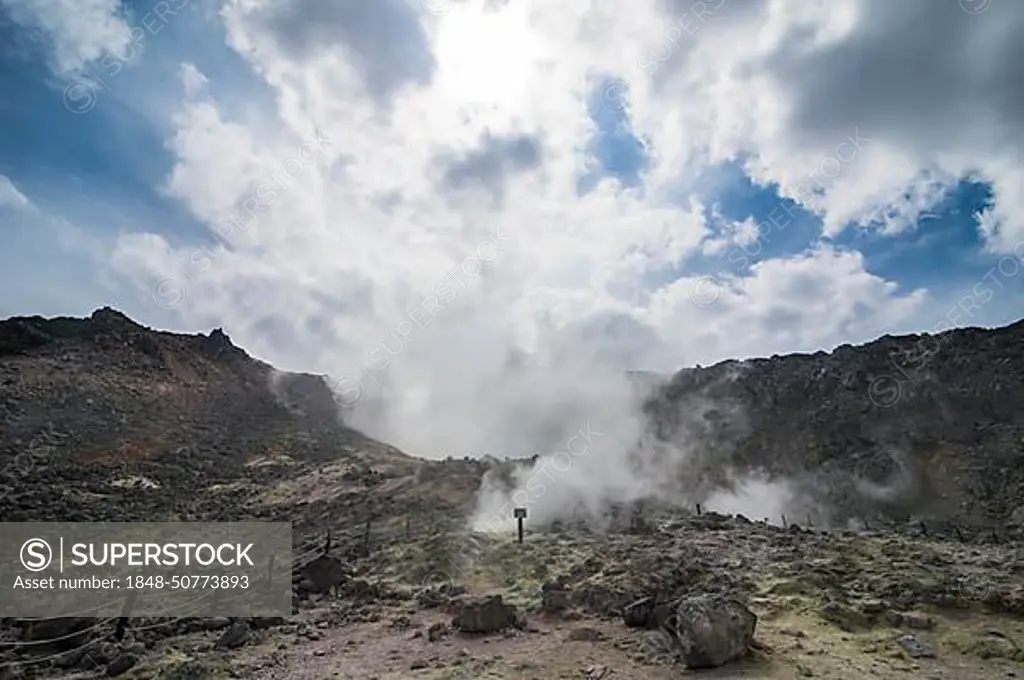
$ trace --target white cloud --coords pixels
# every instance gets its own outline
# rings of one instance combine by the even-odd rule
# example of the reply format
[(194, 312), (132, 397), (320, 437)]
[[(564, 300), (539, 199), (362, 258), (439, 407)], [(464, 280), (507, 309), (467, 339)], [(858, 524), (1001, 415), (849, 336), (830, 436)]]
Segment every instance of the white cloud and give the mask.
[[(16, 22), (29, 28), (40, 29), (46, 33), (52, 41), (54, 69), (61, 75), (70, 75), (106, 54), (122, 52), (130, 40), (130, 29), (123, 9), (119, 0), (0, 0), (0, 4)], [(174, 0), (176, 5), (182, 0)]]
[(0, 174), (0, 207), (11, 207), (21, 209), (31, 207), (31, 203), (25, 195), (15, 187), (13, 183), (7, 176)]
[[(637, 128), (663, 150), (652, 171), (657, 178), (671, 178), (692, 158), (718, 160), (749, 154), (751, 172), (763, 182), (776, 182), (784, 193), (821, 213), (827, 234), (836, 235), (848, 222), (887, 213), (886, 230), (901, 230), (941, 197), (940, 189), (969, 174), (994, 183), (996, 206), (991, 217), (999, 232), (990, 236), (990, 246), (1005, 253), (1024, 237), (1024, 208), (1020, 161), (1024, 145), (1018, 132), (1024, 113), (1024, 96), (1015, 67), (1024, 55), (1018, 36), (1024, 26), (1024, 5), (996, 3), (980, 14), (969, 14), (955, 3), (937, 5), (926, 0), (893, 3), (882, 0), (849, 0), (823, 3), (728, 2), (691, 37), (684, 35), (677, 49), (658, 62), (651, 81), (635, 71), (623, 74), (636, 91)], [(839, 146), (857, 133), (871, 140), (860, 149)], [(666, 18), (684, 16), (691, 3), (680, 0)]]

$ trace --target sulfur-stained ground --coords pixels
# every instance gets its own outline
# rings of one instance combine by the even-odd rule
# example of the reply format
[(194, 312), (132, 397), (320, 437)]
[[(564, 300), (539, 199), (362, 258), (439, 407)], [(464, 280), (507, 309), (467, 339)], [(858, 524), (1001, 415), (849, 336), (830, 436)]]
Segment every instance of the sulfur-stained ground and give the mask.
[[(354, 594), (307, 603), (282, 626), (253, 633), (246, 647), (228, 651), (211, 649), (220, 631), (163, 640), (148, 660), (123, 677), (167, 680), (238, 677), (256, 680), (351, 678), (450, 680), (496, 678), (549, 680), (558, 678), (659, 679), (682, 677), (862, 680), (866, 678), (925, 678), (967, 680), (1024, 677), (1024, 574), (1017, 544), (974, 545), (895, 534), (874, 535), (792, 531), (720, 516), (680, 516), (651, 525), (646, 533), (532, 533), (521, 546), (511, 536), (427, 535), (378, 546), (371, 556), (353, 561), (354, 579), (369, 586)], [(657, 656), (656, 631), (629, 630), (616, 613), (621, 605), (646, 594), (676, 595), (712, 591), (740, 595), (758, 616), (755, 647), (746, 658), (716, 670), (693, 672)], [(446, 609), (462, 596), (423, 599), (423, 592), (446, 584), (466, 587), (466, 595), (497, 593), (526, 613), (527, 627), (486, 636), (465, 636), (448, 629)], [(554, 615), (541, 612), (541, 584), (556, 581), (567, 584), (573, 607)], [(909, 635), (925, 656), (917, 658), (899, 642)]]

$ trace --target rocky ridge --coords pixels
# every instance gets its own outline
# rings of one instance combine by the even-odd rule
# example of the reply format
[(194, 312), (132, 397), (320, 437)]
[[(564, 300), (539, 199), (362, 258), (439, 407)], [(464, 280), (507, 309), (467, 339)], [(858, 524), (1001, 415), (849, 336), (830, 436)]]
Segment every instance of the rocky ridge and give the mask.
[(664, 441), (681, 441), (693, 459), (681, 472), (681, 482), (698, 501), (712, 492), (713, 480), (727, 485), (726, 470), (791, 481), (805, 508), (796, 503), (791, 515), (828, 514), (835, 522), (878, 518), (916, 523), (920, 519), (947, 520), (978, 527), (1003, 525), (1008, 521), (1024, 522), (1024, 381), (1024, 321), (992, 330), (966, 328), (935, 335), (886, 336), (857, 348), (846, 344), (830, 352), (725, 362), (710, 367), (678, 371), (645, 405), (655, 434)]

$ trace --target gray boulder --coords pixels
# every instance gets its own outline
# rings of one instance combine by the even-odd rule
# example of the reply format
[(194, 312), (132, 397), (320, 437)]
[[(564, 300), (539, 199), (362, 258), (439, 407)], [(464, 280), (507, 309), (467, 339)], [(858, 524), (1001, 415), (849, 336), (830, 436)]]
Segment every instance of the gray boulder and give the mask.
[(674, 615), (666, 624), (666, 630), (672, 638), (680, 659), (691, 669), (718, 667), (742, 657), (753, 639), (757, 618), (743, 603), (733, 597), (721, 595), (703, 595), (680, 599), (675, 608)]
[(484, 634), (497, 632), (516, 625), (519, 617), (516, 608), (512, 605), (503, 602), (501, 595), (492, 595), (483, 597), (467, 599), (461, 603), (451, 622), (453, 627), (464, 633), (475, 633)]

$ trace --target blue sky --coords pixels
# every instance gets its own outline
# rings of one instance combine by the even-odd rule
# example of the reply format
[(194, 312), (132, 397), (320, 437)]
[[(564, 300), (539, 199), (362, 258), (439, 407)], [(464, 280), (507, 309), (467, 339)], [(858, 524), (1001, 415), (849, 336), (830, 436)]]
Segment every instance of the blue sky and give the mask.
[[(12, 5), (31, 6), (30, 0), (0, 2), (0, 90), (5, 94), (0, 110), (0, 173), (32, 202), (33, 212), (0, 205), (0, 231), (4, 244), (0, 258), (0, 315), (43, 314), (86, 314), (101, 304), (113, 304), (155, 325), (194, 327), (217, 314), (188, 317), (152, 305), (144, 292), (128, 287), (108, 265), (121, 235), (147, 233), (161, 236), (173, 248), (216, 244), (208, 219), (195, 213), (195, 205), (167, 191), (168, 179), (181, 158), (171, 141), (182, 127), (177, 115), (189, 103), (181, 71), (187, 62), (207, 80), (204, 87), (222, 120), (256, 129), (284, 129), (279, 86), (269, 83), (250, 57), (238, 53), (226, 43), (227, 29), (212, 5), (193, 3), (143, 37), (115, 72), (102, 59), (86, 60), (79, 71), (64, 74), (54, 67), (54, 34), (15, 20)], [(703, 207), (708, 239), (725, 238), (743, 221), (766, 222), (783, 206), (792, 216), (785, 229), (758, 241), (757, 252), (738, 268), (729, 257), (740, 245), (728, 244), (718, 252), (692, 250), (683, 257), (651, 267), (641, 279), (659, 286), (702, 275), (748, 277), (759, 263), (787, 261), (826, 247), (862, 255), (864, 272), (897, 285), (896, 297), (926, 288), (933, 304), (904, 325), (921, 330), (997, 265), (1007, 252), (992, 252), (978, 228), (977, 214), (996, 205), (993, 182), (959, 176), (910, 228), (894, 233), (852, 226), (831, 239), (824, 236), (822, 219), (793, 200), (778, 183), (757, 184), (746, 172), (743, 152), (702, 164), (693, 181), (680, 182), (685, 200), (698, 199)], [(633, 106), (608, 107), (601, 96), (618, 76), (606, 73), (592, 82), (584, 107), (595, 132), (580, 145), (589, 156), (588, 167), (574, 178), (580, 201), (592, 194), (602, 179), (618, 179), (619, 188), (648, 201), (673, 193), (672, 184), (652, 187), (650, 179), (665, 141), (638, 131)], [(1005, 288), (970, 321), (979, 325), (1004, 324), (1020, 317), (1023, 275), (1001, 277)], [(138, 0), (122, 7), (127, 25), (138, 26), (157, 3)], [(81, 104), (82, 82), (91, 82), (96, 104), (83, 113), (70, 110)], [(275, 25), (270, 18), (249, 25), (255, 35)], [(66, 87), (80, 82), (69, 101)], [(373, 46), (354, 45), (345, 54)]]
[[(750, 218), (756, 223), (770, 224), (785, 213), (784, 228), (773, 228), (761, 239), (744, 249), (731, 248), (723, 252), (693, 257), (680, 268), (722, 279), (731, 276), (742, 276), (761, 260), (791, 256), (812, 250), (824, 242), (864, 255), (867, 271), (899, 284), (903, 290), (928, 289), (938, 300), (959, 299), (987, 275), (994, 277), (1009, 290), (1001, 290), (995, 305), (983, 306), (969, 325), (1003, 325), (1024, 316), (1021, 294), (1024, 289), (1024, 277), (1002, 274), (998, 268), (1005, 255), (987, 251), (977, 226), (976, 215), (992, 204), (992, 189), (988, 183), (964, 180), (949, 188), (939, 203), (918, 219), (912, 228), (893, 234), (885, 233), (878, 224), (868, 229), (850, 228), (832, 240), (823, 237), (821, 219), (788, 198), (780, 197), (775, 184), (759, 185), (747, 175), (740, 160), (706, 167), (704, 185), (713, 187), (699, 194), (715, 211), (707, 210), (713, 231), (722, 221), (739, 222)], [(587, 106), (597, 131), (589, 148), (595, 166), (580, 178), (580, 192), (587, 193), (600, 178), (615, 177), (627, 188), (642, 187), (647, 158), (643, 141), (634, 134), (628, 108), (609, 110), (600, 106), (600, 93), (610, 82), (603, 78), (592, 94)], [(1008, 273), (1014, 266), (1004, 262), (1003, 268)]]

